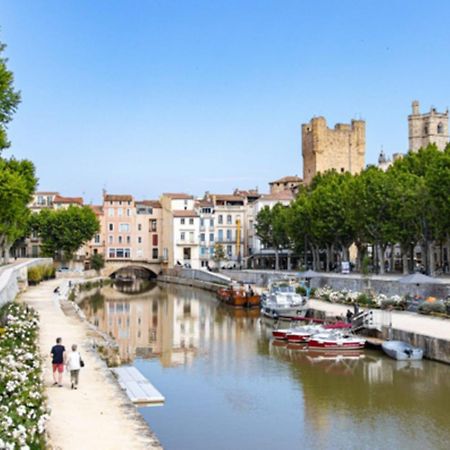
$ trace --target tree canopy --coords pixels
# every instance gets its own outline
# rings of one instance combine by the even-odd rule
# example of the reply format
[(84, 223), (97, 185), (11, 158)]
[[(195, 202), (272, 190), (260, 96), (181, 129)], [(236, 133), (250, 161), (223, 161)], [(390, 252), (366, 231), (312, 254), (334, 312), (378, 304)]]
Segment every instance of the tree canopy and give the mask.
[(7, 59), (1, 56), (6, 46), (0, 42), (0, 155), (2, 150), (9, 147), (10, 143), (7, 138), (7, 125), (12, 119), (13, 114), (15, 113), (20, 102), (20, 92), (14, 90), (13, 81), (14, 83), (14, 77), (12, 72), (7, 69)]
[(9, 251), (16, 240), (26, 235), (28, 219), (30, 213), (28, 205), (32, 198), (37, 182), (34, 165), (28, 160), (19, 161), (14, 159), (7, 160), (0, 158), (0, 255), (5, 253), (5, 259), (8, 259)]
[(385, 261), (385, 249), (398, 243), (403, 253), (410, 252), (415, 245), (420, 244), (423, 249), (423, 264), (433, 272), (433, 245), (448, 243), (450, 228), (450, 143), (444, 151), (438, 150), (434, 144), (415, 152), (410, 152), (397, 161), (385, 172), (371, 165), (354, 177), (348, 173), (338, 173), (334, 170), (318, 174), (309, 186), (301, 188), (296, 198), (289, 207), (273, 208), (265, 207), (257, 214), (256, 233), (264, 247), (274, 249), (276, 259), (280, 249), (291, 248), (298, 257), (303, 256), (303, 263), (306, 264), (306, 252), (312, 256), (313, 267), (319, 269), (319, 261), (325, 256), (325, 269), (329, 270), (331, 260), (338, 254), (341, 260), (348, 260), (348, 249), (353, 242), (358, 248), (358, 264), (370, 246), (373, 251), (373, 264), (383, 273)]
[(59, 256), (66, 260), (70, 259), (77, 250), (84, 244), (93, 238), (99, 229), (99, 222), (94, 212), (87, 206), (80, 207), (74, 206), (70, 206), (66, 209), (55, 210), (45, 209), (31, 216), (30, 221), (31, 229), (36, 232), (42, 241), (42, 248), (44, 255), (53, 257)]

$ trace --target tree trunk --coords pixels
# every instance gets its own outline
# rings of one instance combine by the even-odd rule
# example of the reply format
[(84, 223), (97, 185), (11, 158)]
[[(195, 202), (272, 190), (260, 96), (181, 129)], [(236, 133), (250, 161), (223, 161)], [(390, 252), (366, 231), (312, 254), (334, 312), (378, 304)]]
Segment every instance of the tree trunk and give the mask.
[(409, 273), (408, 262), (408, 253), (406, 248), (405, 250), (402, 246), (401, 248), (402, 256), (402, 267), (403, 275), (407, 275)]
[(435, 271), (435, 266), (434, 249), (435, 247), (433, 242), (429, 242), (427, 251), (428, 255), (428, 261), (427, 274), (432, 275), (434, 275)]
[(13, 244), (5, 243), (4, 248), (4, 263), (7, 264), (9, 263), (10, 255), (10, 250)]
[(343, 245), (342, 248), (342, 261), (349, 261), (349, 250), (347, 246)]
[(275, 249), (275, 270), (278, 271), (279, 269), (279, 250), (277, 249)]
[(291, 269), (291, 257), (289, 253), (287, 255), (287, 270), (290, 271)]
[(311, 250), (313, 262), (313, 266), (312, 269), (314, 270), (318, 270), (318, 260), (316, 250), (314, 246), (315, 245), (311, 245)]
[(383, 246), (380, 244), (376, 244), (376, 249), (378, 264), (379, 270), (379, 274), (384, 276), (385, 272), (384, 253)]

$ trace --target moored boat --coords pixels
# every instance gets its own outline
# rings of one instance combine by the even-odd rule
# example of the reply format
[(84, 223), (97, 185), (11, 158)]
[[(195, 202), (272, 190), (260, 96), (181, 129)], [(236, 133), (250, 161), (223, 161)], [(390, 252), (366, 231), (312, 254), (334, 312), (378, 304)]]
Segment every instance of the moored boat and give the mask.
[(340, 331), (330, 331), (316, 334), (311, 337), (308, 342), (308, 348), (318, 350), (355, 350), (364, 348), (365, 344), (365, 339), (349, 334), (345, 334)]
[(295, 286), (287, 283), (273, 283), (270, 287), (270, 291), (265, 294), (262, 304), (262, 313), (266, 316), (270, 318), (276, 319), (280, 317), (296, 317), (303, 313), (305, 313), (308, 308), (307, 301), (299, 294), (295, 290)]
[(385, 353), (392, 358), (400, 361), (407, 360), (421, 360), (423, 357), (423, 351), (420, 347), (415, 347), (403, 341), (386, 341), (382, 343), (382, 348)]
[(235, 289), (231, 286), (226, 288), (222, 288), (217, 291), (217, 295), (219, 299), (226, 304), (236, 307), (246, 307), (251, 308), (260, 306), (260, 296), (251, 291), (247, 291), (243, 289)]
[(286, 337), (289, 343), (307, 343), (313, 335), (326, 331), (324, 327), (320, 325), (309, 325), (295, 329), (288, 333)]

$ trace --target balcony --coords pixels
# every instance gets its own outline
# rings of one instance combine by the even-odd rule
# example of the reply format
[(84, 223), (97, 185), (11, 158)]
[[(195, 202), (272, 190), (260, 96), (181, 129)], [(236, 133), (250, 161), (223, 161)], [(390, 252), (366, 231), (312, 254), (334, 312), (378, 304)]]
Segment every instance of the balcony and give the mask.
[(185, 246), (183, 245), (188, 245), (190, 246), (195, 245), (199, 245), (199, 242), (194, 239), (188, 239), (182, 240), (180, 239), (176, 241), (176, 245)]

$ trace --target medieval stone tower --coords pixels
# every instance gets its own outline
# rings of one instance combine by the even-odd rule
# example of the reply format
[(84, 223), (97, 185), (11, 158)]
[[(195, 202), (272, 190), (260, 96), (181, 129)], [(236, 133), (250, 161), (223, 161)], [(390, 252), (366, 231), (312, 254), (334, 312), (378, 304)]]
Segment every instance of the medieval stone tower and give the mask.
[(449, 135), (448, 124), (449, 114), (448, 110), (444, 113), (437, 112), (435, 108), (431, 108), (429, 113), (420, 114), (418, 101), (412, 101), (412, 114), (408, 116), (409, 134), (409, 151), (417, 151), (421, 148), (426, 147), (428, 144), (435, 143), (440, 150), (443, 150), (449, 141)]
[(309, 184), (314, 176), (319, 172), (323, 172), (327, 170), (334, 169), (338, 172), (342, 173), (347, 171), (353, 174), (359, 173), (365, 167), (365, 121), (359, 120), (352, 120), (350, 124), (336, 124), (333, 130), (328, 128), (324, 117), (318, 117), (312, 119), (309, 123), (302, 125), (303, 178), (305, 184)]

